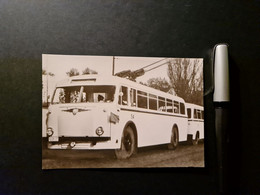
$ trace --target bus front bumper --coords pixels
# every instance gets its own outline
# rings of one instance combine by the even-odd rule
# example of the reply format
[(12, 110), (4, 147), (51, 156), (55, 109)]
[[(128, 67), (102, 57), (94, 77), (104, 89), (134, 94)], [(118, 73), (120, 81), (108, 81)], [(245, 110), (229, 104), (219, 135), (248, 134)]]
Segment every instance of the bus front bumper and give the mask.
[(70, 149), (81, 150), (85, 150), (112, 149), (116, 149), (120, 148), (120, 144), (119, 146), (118, 141), (111, 141), (110, 137), (105, 137), (101, 138), (61, 138), (57, 139), (60, 141), (48, 141), (48, 148), (51, 149)]

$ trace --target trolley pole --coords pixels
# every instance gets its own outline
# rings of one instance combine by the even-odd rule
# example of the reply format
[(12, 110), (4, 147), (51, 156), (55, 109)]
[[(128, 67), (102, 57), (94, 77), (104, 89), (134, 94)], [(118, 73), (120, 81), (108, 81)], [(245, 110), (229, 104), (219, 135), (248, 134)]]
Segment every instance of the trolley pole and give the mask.
[(46, 69), (47, 74), (46, 77), (46, 102), (48, 106), (48, 73)]
[(112, 69), (112, 75), (114, 76), (115, 62), (115, 56), (113, 56)]

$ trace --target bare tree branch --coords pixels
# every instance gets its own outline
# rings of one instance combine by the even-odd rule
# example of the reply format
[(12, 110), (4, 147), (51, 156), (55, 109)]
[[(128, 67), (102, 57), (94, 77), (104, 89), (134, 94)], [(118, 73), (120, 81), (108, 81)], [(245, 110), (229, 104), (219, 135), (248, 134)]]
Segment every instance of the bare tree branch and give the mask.
[(181, 58), (177, 58), (175, 59), (170, 59), (168, 63), (168, 75), (170, 80), (170, 84), (178, 96), (182, 97), (187, 102), (193, 103), (201, 105), (203, 104), (203, 93), (202, 88), (203, 83), (202, 64), (200, 60), (198, 59), (190, 60), (192, 59)]

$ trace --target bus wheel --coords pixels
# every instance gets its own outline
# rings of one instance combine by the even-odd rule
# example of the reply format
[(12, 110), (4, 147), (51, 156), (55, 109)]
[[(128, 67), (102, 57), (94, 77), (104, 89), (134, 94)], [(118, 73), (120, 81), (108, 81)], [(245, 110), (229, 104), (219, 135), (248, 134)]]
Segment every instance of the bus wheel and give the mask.
[(168, 144), (168, 149), (169, 149), (173, 150), (177, 148), (179, 140), (179, 136), (177, 127), (175, 126), (174, 126), (172, 131), (171, 140), (170, 144)]
[(199, 132), (197, 132), (195, 138), (192, 142), (193, 145), (198, 145), (199, 139)]
[(115, 154), (118, 160), (119, 159), (126, 159), (130, 157), (135, 153), (136, 147), (136, 143), (135, 136), (133, 130), (129, 125), (125, 130), (124, 130), (122, 139), (121, 144), (121, 148), (115, 150)]

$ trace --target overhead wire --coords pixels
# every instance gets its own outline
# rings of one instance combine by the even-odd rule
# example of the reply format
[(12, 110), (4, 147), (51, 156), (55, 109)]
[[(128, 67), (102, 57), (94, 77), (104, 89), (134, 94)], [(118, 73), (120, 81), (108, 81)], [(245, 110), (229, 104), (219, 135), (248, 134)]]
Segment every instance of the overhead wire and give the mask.
[(147, 70), (144, 71), (147, 72), (155, 69), (159, 67), (168, 63), (169, 62), (164, 62), (166, 63), (161, 64)]
[(168, 58), (163, 58), (165, 59), (162, 59), (151, 64), (145, 66), (139, 69), (144, 69), (155, 64), (160, 62)]

